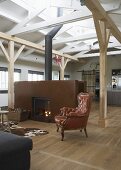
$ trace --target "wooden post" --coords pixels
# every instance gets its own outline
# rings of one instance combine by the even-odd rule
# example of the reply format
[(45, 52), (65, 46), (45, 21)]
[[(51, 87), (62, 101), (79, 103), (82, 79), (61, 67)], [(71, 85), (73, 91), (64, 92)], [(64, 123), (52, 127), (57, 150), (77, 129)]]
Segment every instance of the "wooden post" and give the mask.
[(21, 46), (18, 50), (14, 56), (14, 41), (9, 41), (8, 46), (9, 53), (7, 52), (3, 44), (1, 43), (3, 42), (0, 42), (0, 46), (2, 51), (6, 58), (8, 62), (8, 107), (10, 108), (14, 108), (14, 63), (17, 59), (25, 47), (25, 45), (21, 45)]
[(107, 114), (107, 54), (106, 56), (107, 52), (107, 48), (110, 36), (110, 30), (108, 29), (106, 29), (106, 25), (105, 21), (101, 21), (97, 19), (95, 15), (93, 16), (96, 29), (98, 39), (99, 43), (100, 51), (100, 59), (99, 57), (100, 63), (100, 109), (98, 125), (101, 127), (106, 127), (108, 125)]
[(64, 57), (62, 57), (61, 60), (60, 73), (60, 80), (64, 80), (64, 71), (65, 69), (64, 64), (65, 66), (64, 61)]
[(14, 43), (15, 42), (11, 41), (9, 43), (9, 57), (8, 72), (8, 107), (10, 108), (14, 108)]
[(69, 60), (70, 61), (69, 59), (68, 59), (63, 57), (61, 58), (60, 69), (60, 80), (64, 80), (64, 71), (66, 66)]

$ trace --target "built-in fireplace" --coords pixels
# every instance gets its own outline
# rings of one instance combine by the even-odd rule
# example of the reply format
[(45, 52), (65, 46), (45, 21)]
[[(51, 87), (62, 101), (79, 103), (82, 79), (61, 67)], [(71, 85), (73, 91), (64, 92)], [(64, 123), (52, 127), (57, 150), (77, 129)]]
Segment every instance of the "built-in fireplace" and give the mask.
[(32, 97), (32, 119), (34, 120), (41, 121), (50, 122), (51, 120), (51, 115), (50, 104), (51, 100), (49, 98), (43, 97)]

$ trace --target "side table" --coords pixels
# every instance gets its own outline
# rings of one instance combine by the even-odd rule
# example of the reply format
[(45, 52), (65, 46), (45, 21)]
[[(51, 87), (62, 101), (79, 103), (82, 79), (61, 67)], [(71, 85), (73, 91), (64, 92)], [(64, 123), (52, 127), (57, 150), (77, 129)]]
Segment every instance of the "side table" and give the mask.
[(11, 132), (10, 125), (9, 124), (8, 115), (9, 111), (1, 110), (0, 111), (0, 120), (1, 118), (0, 125), (1, 127), (0, 128), (1, 130)]

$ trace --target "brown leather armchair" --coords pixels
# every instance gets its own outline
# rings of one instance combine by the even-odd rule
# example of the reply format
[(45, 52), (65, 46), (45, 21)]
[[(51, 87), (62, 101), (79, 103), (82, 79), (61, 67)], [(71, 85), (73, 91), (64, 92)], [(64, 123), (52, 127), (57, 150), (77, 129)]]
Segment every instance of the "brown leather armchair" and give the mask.
[(62, 139), (61, 138), (62, 142), (64, 138), (64, 131), (67, 130), (71, 130), (80, 129), (81, 132), (84, 128), (84, 130), (86, 137), (88, 137), (86, 128), (89, 115), (91, 106), (91, 97), (89, 93), (79, 93), (77, 97), (78, 103), (78, 107), (74, 108), (64, 107), (60, 109), (61, 114), (56, 116), (55, 115), (55, 120), (57, 128), (57, 132), (58, 132), (60, 127), (61, 131)]

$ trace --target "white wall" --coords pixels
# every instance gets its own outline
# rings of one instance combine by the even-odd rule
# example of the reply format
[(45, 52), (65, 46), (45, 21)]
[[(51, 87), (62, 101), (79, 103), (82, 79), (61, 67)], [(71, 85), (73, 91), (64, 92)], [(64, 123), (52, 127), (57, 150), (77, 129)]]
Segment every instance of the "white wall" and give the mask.
[[(81, 72), (77, 72), (79, 71), (86, 70), (92, 70), (92, 68), (90, 67), (92, 63), (99, 63), (99, 57), (94, 57), (96, 58), (92, 58), (88, 59), (87, 63), (85, 65), (81, 65), (81, 62), (80, 64), (78, 63), (73, 63), (69, 65), (71, 66), (69, 66), (71, 70), (71, 79), (74, 80), (82, 80), (82, 76)], [(111, 84), (112, 80), (112, 69), (121, 69), (121, 55), (119, 56), (107, 56), (107, 85)]]

